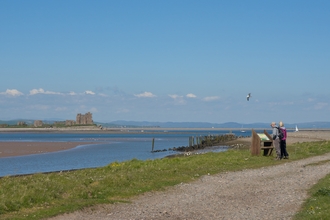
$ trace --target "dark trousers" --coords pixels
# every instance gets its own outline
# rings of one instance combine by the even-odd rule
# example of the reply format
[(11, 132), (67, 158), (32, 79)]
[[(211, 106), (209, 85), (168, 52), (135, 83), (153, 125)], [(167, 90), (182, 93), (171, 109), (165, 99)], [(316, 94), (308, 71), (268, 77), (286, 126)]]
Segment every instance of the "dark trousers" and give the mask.
[(286, 157), (288, 157), (289, 156), (286, 149), (286, 140), (281, 140), (280, 143), (281, 154), (281, 158)]

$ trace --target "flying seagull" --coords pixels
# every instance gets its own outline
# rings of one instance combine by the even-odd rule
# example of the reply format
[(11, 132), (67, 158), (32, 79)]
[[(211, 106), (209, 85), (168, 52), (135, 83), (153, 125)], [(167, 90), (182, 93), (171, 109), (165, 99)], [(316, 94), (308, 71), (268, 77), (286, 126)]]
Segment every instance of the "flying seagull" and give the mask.
[(251, 96), (251, 93), (248, 93), (247, 98), (247, 100), (248, 102)]

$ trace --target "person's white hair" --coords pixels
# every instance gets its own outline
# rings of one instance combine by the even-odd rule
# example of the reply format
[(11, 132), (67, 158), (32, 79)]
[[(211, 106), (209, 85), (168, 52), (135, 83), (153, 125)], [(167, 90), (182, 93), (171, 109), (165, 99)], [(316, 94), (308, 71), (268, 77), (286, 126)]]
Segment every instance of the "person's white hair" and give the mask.
[(281, 127), (285, 126), (284, 125), (284, 124), (281, 120), (279, 123), (280, 128)]

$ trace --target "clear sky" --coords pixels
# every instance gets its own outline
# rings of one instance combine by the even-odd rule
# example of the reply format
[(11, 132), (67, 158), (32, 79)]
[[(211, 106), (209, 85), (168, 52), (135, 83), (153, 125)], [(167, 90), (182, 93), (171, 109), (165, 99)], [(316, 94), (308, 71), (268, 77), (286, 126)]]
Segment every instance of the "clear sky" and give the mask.
[[(0, 120), (17, 119), (74, 119), (77, 113), (92, 112), (94, 121), (105, 122), (124, 120), (166, 122), (211, 122), (215, 123), (232, 122), (243, 123), (281, 121), (291, 123), (321, 121), (330, 121), (330, 12), (330, 1), (326, 0), (240, 1), (146, 0), (99, 1), (68, 0), (0, 0)], [(248, 93), (252, 95), (250, 101), (245, 100)]]

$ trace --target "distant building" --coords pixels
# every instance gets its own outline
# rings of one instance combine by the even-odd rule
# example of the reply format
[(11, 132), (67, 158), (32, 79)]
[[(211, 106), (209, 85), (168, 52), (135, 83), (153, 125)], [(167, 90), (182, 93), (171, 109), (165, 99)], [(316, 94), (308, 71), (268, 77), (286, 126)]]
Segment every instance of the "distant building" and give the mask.
[(72, 126), (76, 124), (76, 121), (72, 120), (66, 120), (65, 123), (66, 126)]
[(22, 121), (20, 121), (16, 123), (18, 124), (16, 125), (21, 126), (27, 126), (26, 122)]
[(0, 128), (5, 128), (10, 126), (7, 124), (0, 124)]
[(39, 127), (43, 126), (43, 122), (40, 120), (35, 120), (34, 123), (34, 127)]
[(85, 114), (78, 113), (76, 117), (76, 124), (81, 125), (88, 125), (93, 124), (92, 115), (93, 114), (89, 112)]

